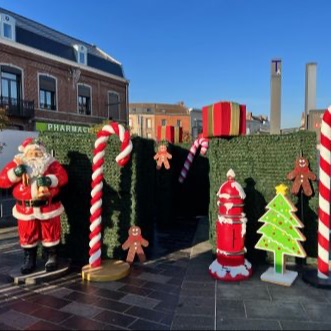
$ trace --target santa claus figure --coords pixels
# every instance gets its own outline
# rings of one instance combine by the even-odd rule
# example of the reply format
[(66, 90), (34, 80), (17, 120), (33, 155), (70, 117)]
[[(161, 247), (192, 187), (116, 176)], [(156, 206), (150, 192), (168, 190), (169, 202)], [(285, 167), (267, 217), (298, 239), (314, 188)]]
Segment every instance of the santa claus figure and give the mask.
[(24, 262), (21, 268), (21, 274), (27, 274), (32, 273), (36, 267), (37, 246), (40, 241), (47, 252), (47, 260), (45, 267), (47, 272), (53, 271), (57, 269), (57, 248), (60, 242), (61, 229), (60, 216), (63, 213), (64, 209), (59, 199), (60, 188), (66, 184), (68, 180), (67, 173), (60, 163), (47, 153), (44, 146), (37, 140), (31, 138), (27, 138), (18, 149), (20, 153), (15, 156), (13, 160), (6, 165), (0, 174), (0, 188), (7, 189), (13, 187), (12, 193), (16, 201), (13, 211), (13, 215), (18, 221), (18, 229), (20, 244), (24, 251)]

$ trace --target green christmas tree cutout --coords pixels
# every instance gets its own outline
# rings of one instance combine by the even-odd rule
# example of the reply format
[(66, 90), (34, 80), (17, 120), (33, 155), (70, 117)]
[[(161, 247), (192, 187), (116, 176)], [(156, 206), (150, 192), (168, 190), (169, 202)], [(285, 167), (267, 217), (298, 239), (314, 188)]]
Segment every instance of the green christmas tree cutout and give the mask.
[[(286, 273), (285, 268), (284, 254), (285, 255), (304, 258), (306, 257), (306, 253), (300, 243), (300, 241), (305, 241), (306, 239), (298, 229), (304, 226), (295, 214), (297, 210), (290, 200), (286, 196), (287, 187), (283, 184), (276, 186), (276, 195), (266, 207), (267, 211), (258, 221), (265, 223), (256, 233), (263, 234), (255, 246), (255, 248), (263, 250), (274, 252), (274, 270), (272, 271), (268, 270), (268, 274), (272, 274), (272, 279), (265, 279), (261, 276), (261, 280), (267, 280), (278, 283), (283, 283), (283, 280), (279, 279)], [(298, 273), (295, 276), (291, 281), (292, 283)], [(287, 285), (287, 281), (285, 280), (285, 285)]]

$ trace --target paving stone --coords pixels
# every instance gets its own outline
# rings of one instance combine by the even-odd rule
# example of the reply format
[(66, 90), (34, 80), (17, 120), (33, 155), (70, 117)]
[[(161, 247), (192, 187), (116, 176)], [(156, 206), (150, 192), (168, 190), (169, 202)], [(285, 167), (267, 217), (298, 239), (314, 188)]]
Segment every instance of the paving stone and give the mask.
[(286, 287), (274, 285), (274, 286), (269, 285), (269, 291), (273, 301), (292, 302), (311, 302), (322, 303), (320, 302), (328, 303), (328, 299), (324, 294), (325, 290), (307, 286), (303, 287), (297, 284), (290, 287)]
[(175, 315), (173, 322), (171, 326), (171, 330), (215, 330), (214, 326), (215, 322), (214, 320), (214, 316), (209, 316), (189, 315)]
[(321, 322), (317, 322), (303, 321), (305, 322), (297, 321), (280, 321), (281, 326), (283, 330), (331, 330), (331, 323), (326, 323), (325, 324), (323, 320)]
[(126, 328), (135, 321), (136, 321), (137, 318), (129, 316), (119, 313), (108, 311), (104, 311), (94, 317), (94, 319), (105, 323), (112, 324), (110, 325), (118, 326)]
[(28, 301), (36, 303), (40, 305), (43, 305), (54, 308), (60, 308), (68, 304), (70, 301), (55, 297), (52, 296), (47, 294), (37, 294), (27, 298)]
[(155, 322), (162, 322), (160, 321), (166, 318), (166, 314), (150, 309), (143, 308), (141, 307), (133, 306), (125, 312), (125, 314), (147, 320)]
[(278, 302), (269, 302), (265, 300), (245, 300), (244, 302), (248, 319), (249, 318), (253, 318), (285, 320), (308, 320), (307, 313), (304, 311), (302, 306), (298, 303), (293, 302), (289, 303)]
[(86, 295), (85, 293), (74, 291), (72, 291), (72, 292), (63, 298), (71, 302), (74, 301), (87, 304), (94, 304), (99, 301), (101, 297), (99, 296), (93, 295), (97, 292), (93, 292), (93, 294)]
[(5, 313), (1, 314), (0, 315), (0, 323), (7, 325), (14, 328), (21, 329), (25, 329), (38, 322), (39, 320), (38, 318), (12, 310), (10, 310)]
[(32, 325), (26, 329), (24, 330), (55, 330), (59, 331), (63, 330), (67, 330), (67, 328), (51, 323), (50, 323), (46, 321), (38, 321), (38, 322)]
[(242, 300), (223, 300), (217, 299), (216, 310), (217, 317), (224, 318), (239, 318), (246, 317), (244, 304)]
[(68, 329), (85, 330), (104, 330), (105, 328), (105, 323), (104, 323), (97, 321), (81, 316), (73, 316), (61, 323), (61, 327), (68, 328)]
[(130, 325), (130, 330), (169, 330), (169, 326), (158, 323), (156, 323), (144, 320), (139, 319)]
[(135, 294), (143, 296), (147, 296), (154, 291), (145, 283), (146, 284), (142, 287), (139, 287), (131, 285), (126, 285), (120, 288), (118, 294), (119, 294), (121, 295), (122, 296), (116, 299), (120, 299), (129, 293), (131, 294)]
[(101, 299), (97, 302), (93, 304), (103, 309), (106, 309), (118, 312), (124, 312), (132, 307), (133, 306), (125, 303), (118, 302), (117, 300), (105, 299)]
[[(175, 284), (171, 284), (167, 283), (168, 284), (163, 284), (155, 282), (146, 282), (146, 283), (143, 288), (147, 288), (154, 291), (169, 293), (174, 294), (179, 292), (180, 290), (180, 285)], [(150, 295), (151, 293), (147, 294)]]
[(212, 298), (208, 297), (202, 297), (180, 296), (176, 311), (176, 314), (181, 315), (187, 314), (188, 315), (195, 315), (195, 314), (199, 315), (214, 316), (215, 312), (215, 300), (212, 296)]
[(16, 300), (7, 306), (7, 308), (9, 308), (12, 310), (18, 311), (25, 314), (29, 314), (39, 309), (44, 306), (35, 303), (27, 302), (21, 299), (17, 299), (19, 300)]
[(0, 322), (0, 330), (17, 330), (19, 329), (15, 328), (12, 326), (7, 325)]
[(145, 308), (153, 308), (160, 303), (160, 300), (155, 299), (147, 297), (145, 297), (133, 294), (129, 294), (119, 300), (119, 302), (137, 306)]
[(59, 298), (63, 298), (67, 296), (73, 292), (74, 291), (66, 288), (58, 288), (56, 289), (49, 292), (48, 291), (48, 295), (49, 295)]
[(66, 319), (72, 316), (71, 314), (61, 311), (46, 307), (41, 307), (41, 308), (32, 312), (31, 315), (44, 320), (54, 323), (60, 323)]
[(218, 317), (217, 319), (216, 330), (282, 330), (280, 323), (276, 320), (256, 319), (251, 319), (237, 318), (233, 319), (227, 318), (222, 318)]
[(318, 303), (303, 303), (302, 305), (304, 308), (304, 310), (309, 317), (310, 320), (316, 322), (331, 323), (331, 304), (326, 304), (322, 303), (316, 304)]
[(219, 286), (218, 284), (217, 291), (216, 295), (218, 300), (227, 299), (240, 300), (253, 298), (259, 300), (265, 300), (270, 301), (271, 299), (269, 292), (266, 286), (263, 285), (257, 286), (255, 284), (250, 286), (251, 287), (246, 286), (242, 286), (239, 284), (228, 284), (228, 286)]
[(143, 272), (145, 273), (140, 274), (137, 278), (142, 280), (154, 282), (164, 284), (166, 284), (171, 278), (172, 277), (161, 275), (149, 273)]
[(68, 304), (60, 309), (63, 313), (64, 312), (85, 317), (87, 318), (91, 318), (96, 315), (103, 311), (101, 308), (94, 306), (81, 303), (77, 302), (73, 302)]

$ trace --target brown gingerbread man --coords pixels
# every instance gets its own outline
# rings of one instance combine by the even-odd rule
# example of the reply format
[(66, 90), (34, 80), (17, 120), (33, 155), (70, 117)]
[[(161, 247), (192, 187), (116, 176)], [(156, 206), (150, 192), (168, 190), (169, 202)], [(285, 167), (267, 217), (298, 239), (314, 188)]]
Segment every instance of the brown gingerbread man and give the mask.
[(294, 180), (291, 191), (292, 194), (297, 195), (301, 187), (302, 187), (303, 191), (304, 194), (309, 197), (311, 196), (313, 192), (309, 180), (313, 180), (314, 181), (316, 180), (316, 176), (309, 168), (309, 163), (308, 159), (307, 159), (302, 156), (300, 156), (296, 159), (295, 164), (295, 169), (289, 173), (287, 175), (287, 179), (292, 180)]
[(122, 247), (123, 251), (129, 249), (128, 252), (126, 261), (131, 264), (133, 263), (136, 254), (137, 254), (140, 261), (142, 263), (146, 261), (146, 257), (145, 255), (142, 247), (146, 247), (150, 244), (147, 240), (142, 237), (141, 232), (141, 228), (138, 226), (135, 225), (131, 226), (128, 232), (129, 236), (127, 240), (123, 243)]
[(155, 159), (157, 163), (156, 169), (158, 170), (161, 169), (161, 168), (163, 164), (166, 170), (170, 169), (169, 159), (172, 159), (172, 155), (169, 153), (168, 153), (166, 144), (161, 144), (158, 146), (158, 150), (154, 157), (154, 161)]

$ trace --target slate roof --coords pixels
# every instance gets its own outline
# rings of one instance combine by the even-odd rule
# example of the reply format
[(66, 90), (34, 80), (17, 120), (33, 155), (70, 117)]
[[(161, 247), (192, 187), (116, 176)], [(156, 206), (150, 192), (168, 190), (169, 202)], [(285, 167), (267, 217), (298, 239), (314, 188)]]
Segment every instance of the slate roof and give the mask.
[(76, 62), (75, 54), (73, 46), (74, 44), (84, 45), (87, 49), (87, 60), (88, 66), (125, 79), (124, 75), (122, 65), (116, 60), (95, 46), (78, 39), (74, 38), (41, 24), (12, 12), (0, 7), (0, 13), (6, 14), (12, 17), (16, 20), (16, 42), (60, 57), (64, 59)]

